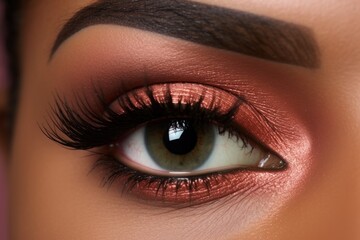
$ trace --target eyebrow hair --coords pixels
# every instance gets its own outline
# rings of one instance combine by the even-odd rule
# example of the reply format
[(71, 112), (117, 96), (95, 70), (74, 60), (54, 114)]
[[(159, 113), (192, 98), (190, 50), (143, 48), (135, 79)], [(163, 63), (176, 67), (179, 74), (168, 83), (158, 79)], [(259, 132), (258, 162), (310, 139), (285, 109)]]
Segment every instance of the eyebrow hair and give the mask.
[(306, 27), (246, 12), (184, 0), (101, 0), (79, 10), (63, 27), (57, 37), (51, 52), (51, 58), (63, 42), (76, 33), (85, 28), (93, 25), (104, 24), (120, 25), (157, 33), (208, 46), (231, 51), (267, 60), (310, 68), (316, 68), (320, 67), (319, 50), (311, 29)]

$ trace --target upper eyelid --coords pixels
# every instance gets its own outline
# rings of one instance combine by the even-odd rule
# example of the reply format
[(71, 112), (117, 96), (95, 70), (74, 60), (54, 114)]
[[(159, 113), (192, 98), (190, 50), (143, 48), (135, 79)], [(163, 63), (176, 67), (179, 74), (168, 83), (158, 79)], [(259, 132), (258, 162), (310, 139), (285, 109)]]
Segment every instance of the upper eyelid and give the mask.
[[(57, 132), (58, 130), (74, 141), (72, 146), (67, 146), (77, 148), (81, 146), (74, 144), (78, 141), (81, 142), (81, 137), (82, 133), (80, 131), (85, 130), (89, 130), (95, 133), (98, 132), (101, 128), (105, 129), (109, 125), (113, 125), (112, 118), (123, 115), (112, 108), (100, 97), (104, 94), (98, 94), (98, 104), (102, 105), (105, 112), (98, 112), (101, 108), (96, 110), (96, 107), (90, 105), (86, 98), (76, 98), (79, 100), (75, 103), (75, 107), (64, 99), (59, 96), (57, 96), (53, 110), (50, 116), (50, 122), (54, 125), (52, 127), (48, 125), (42, 127), (42, 131), (51, 139), (63, 145), (67, 140), (62, 141), (63, 137), (59, 136)], [(132, 112), (137, 100), (134, 101), (130, 99), (131, 90), (130, 92), (121, 96), (125, 97), (124, 102), (114, 101), (119, 105), (126, 108), (125, 111)], [(132, 124), (141, 123), (146, 120), (136, 119), (135, 116), (132, 120)], [(166, 109), (161, 108), (158, 114), (167, 115)], [(142, 103), (138, 102), (138, 104), (145, 104), (142, 106), (151, 109), (151, 105), (147, 106), (146, 103)], [(160, 104), (165, 104), (165, 102), (161, 103), (154, 100), (153, 104)], [(78, 129), (77, 126), (84, 126), (85, 129)], [(201, 100), (197, 102), (194, 100), (196, 104), (202, 104)], [(152, 97), (152, 91), (147, 95)], [(173, 113), (178, 110), (172, 109)], [(94, 138), (95, 143), (97, 138)], [(141, 118), (141, 115), (137, 116)], [(233, 96), (234, 100), (235, 96)]]
[[(61, 86), (65, 80), (65, 84), (71, 84), (75, 90), (87, 88), (86, 92), (93, 98), (92, 85), (104, 89), (106, 101), (111, 101), (115, 99), (121, 94), (148, 85), (167, 83), (172, 84), (178, 82), (183, 82), (199, 84), (217, 88), (240, 98), (249, 106), (249, 112), (256, 112), (257, 119), (267, 124), (261, 128), (259, 123), (256, 136), (264, 136), (262, 144), (272, 142), (271, 149), (282, 149), (278, 153), (286, 152), (288, 156), (293, 153), (289, 147), (293, 142), (306, 142), (307, 150), (310, 142), (301, 121), (293, 113), (293, 106), (287, 104), (279, 93), (278, 89), (274, 90), (268, 82), (280, 83), (277, 81), (299, 81), (303, 80), (296, 70), (284, 71), (283, 67), (265, 62), (260, 62), (256, 59), (244, 58), (213, 49), (204, 49), (197, 46), (190, 46), (195, 51), (185, 51), (187, 45), (183, 45), (184, 51), (178, 52), (171, 44), (166, 46), (162, 55), (150, 48), (150, 54), (147, 49), (117, 49), (125, 52), (119, 56), (119, 51), (107, 52), (106, 44), (101, 44), (95, 52), (100, 56), (84, 62), (84, 53), (88, 53), (88, 47), (80, 48), (80, 54), (75, 55), (74, 61), (68, 61), (66, 70), (59, 72), (58, 63), (63, 64), (62, 59), (57, 58), (52, 72)], [(136, 31), (130, 31), (132, 37), (138, 36)], [(142, 62), (138, 57), (132, 58), (134, 50), (136, 56), (141, 56)], [(173, 57), (178, 57), (179, 54), (180, 60), (172, 61)], [(157, 47), (163, 43), (153, 41)], [(101, 28), (97, 28), (102, 32), (109, 32)], [(201, 61), (193, 61), (199, 57)], [(225, 59), (219, 63), (218, 59)], [(144, 52), (148, 54), (139, 55)], [(287, 123), (291, 121), (291, 126)]]
[[(51, 120), (55, 127), (43, 127), (42, 130), (49, 138), (69, 147), (77, 149), (83, 149), (92, 148), (89, 146), (86, 147), (81, 144), (83, 134), (87, 135), (95, 133), (100, 133), (101, 128), (104, 132), (110, 125), (114, 129), (122, 127), (120, 126), (116, 126), (111, 118), (117, 119), (117, 110), (112, 109), (107, 105), (103, 106), (109, 109), (103, 113), (96, 113), (88, 103), (84, 102), (80, 103), (80, 110), (73, 109), (65, 100), (59, 98), (56, 104)], [(199, 104), (198, 109), (200, 115), (198, 117), (203, 118), (200, 113), (208, 107), (211, 115), (208, 117), (222, 118), (220, 119), (214, 119), (224, 123), (233, 121), (232, 116), (236, 114), (240, 106), (247, 105), (243, 99), (240, 99), (228, 93), (223, 92), (231, 99), (232, 103), (226, 107), (222, 105), (226, 102), (221, 103), (217, 102), (210, 102), (212, 98), (215, 101), (222, 101), (220, 97), (212, 96), (201, 99), (203, 93), (200, 94), (198, 100), (194, 99), (183, 99), (183, 104)], [(206, 89), (200, 84), (188, 84), (184, 83), (178, 84), (173, 83), (165, 85), (170, 86), (178, 91), (186, 90), (189, 86), (189, 85), (193, 87), (197, 85), (204, 89)], [(160, 108), (159, 111), (161, 111), (157, 117), (161, 115), (165, 117), (169, 114), (178, 112), (179, 117), (181, 114), (181, 110), (172, 109), (169, 113), (165, 108)], [(119, 104), (123, 107), (130, 107), (126, 111), (132, 111), (134, 102), (125, 98), (125, 102)], [(133, 125), (144, 123), (150, 119), (139, 120), (135, 118), (143, 118), (142, 115), (137, 115), (132, 118)], [(104, 144), (99, 137), (93, 136), (92, 145), (94, 147)], [(166, 98), (162, 100), (156, 100), (151, 104), (164, 104), (168, 100), (165, 95), (169, 93), (169, 91), (162, 96)], [(60, 136), (58, 130), (71, 139), (67, 139), (67, 140)], [(212, 89), (214, 95), (222, 90), (216, 90)], [(207, 104), (206, 108), (201, 107), (202, 103)], [(131, 98), (128, 94), (125, 94), (126, 98)], [(148, 105), (149, 109), (152, 109), (152, 105)], [(192, 93), (192, 98), (197, 94)], [(179, 96), (179, 93), (171, 97)], [(83, 125), (84, 129), (78, 127)], [(91, 131), (87, 133), (80, 131), (86, 131)], [(111, 115), (106, 116), (104, 113)], [(153, 93), (149, 93), (151, 97)], [(172, 97), (169, 101), (173, 101)], [(174, 100), (175, 104), (178, 100)], [(191, 110), (193, 115), (195, 113)], [(85, 114), (84, 117), (80, 115)], [(244, 132), (247, 134), (250, 132)], [(117, 104), (115, 100), (115, 105)]]

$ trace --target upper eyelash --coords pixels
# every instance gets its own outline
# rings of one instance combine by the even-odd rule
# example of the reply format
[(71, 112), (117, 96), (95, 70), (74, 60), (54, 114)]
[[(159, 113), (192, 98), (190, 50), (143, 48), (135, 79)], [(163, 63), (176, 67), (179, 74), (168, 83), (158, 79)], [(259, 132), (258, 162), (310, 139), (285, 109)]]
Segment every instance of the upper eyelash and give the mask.
[(117, 99), (116, 103), (123, 111), (123, 113), (118, 113), (111, 109), (109, 105), (104, 101), (104, 96), (101, 91), (95, 91), (98, 101), (101, 105), (102, 112), (96, 111), (85, 98), (78, 98), (75, 104), (75, 109), (67, 101), (58, 96), (56, 98), (55, 105), (50, 116), (50, 121), (45, 125), (40, 128), (48, 138), (68, 148), (86, 150), (110, 144), (118, 140), (120, 136), (139, 126), (150, 121), (165, 118), (190, 117), (196, 121), (203, 122), (213, 122), (218, 125), (220, 134), (226, 132), (242, 139), (245, 145), (247, 143), (247, 139), (231, 129), (233, 117), (237, 112), (241, 104), (245, 103), (244, 99), (238, 98), (227, 112), (221, 112), (219, 107), (215, 103), (215, 97), (208, 108), (201, 107), (205, 97), (200, 97), (197, 101), (193, 102), (187, 101), (184, 103), (174, 103), (171, 93), (169, 84), (167, 83), (164, 102), (157, 100), (154, 96), (153, 90), (150, 85), (145, 87), (146, 97), (150, 100), (150, 104), (146, 104), (134, 91), (123, 95)]

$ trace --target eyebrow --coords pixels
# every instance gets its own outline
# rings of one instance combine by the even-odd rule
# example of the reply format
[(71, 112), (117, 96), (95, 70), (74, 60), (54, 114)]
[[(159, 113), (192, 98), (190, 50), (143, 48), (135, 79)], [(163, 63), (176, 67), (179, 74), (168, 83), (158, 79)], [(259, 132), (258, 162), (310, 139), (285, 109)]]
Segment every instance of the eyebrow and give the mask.
[(53, 45), (50, 58), (54, 55), (63, 42), (79, 31), (89, 26), (101, 24), (108, 24), (125, 26), (161, 34), (212, 47), (231, 51), (267, 60), (309, 68), (316, 68), (320, 67), (319, 49), (314, 37), (312, 30), (304, 26), (246, 12), (210, 5), (190, 1), (172, 0), (101, 0), (81, 9), (64, 24)]

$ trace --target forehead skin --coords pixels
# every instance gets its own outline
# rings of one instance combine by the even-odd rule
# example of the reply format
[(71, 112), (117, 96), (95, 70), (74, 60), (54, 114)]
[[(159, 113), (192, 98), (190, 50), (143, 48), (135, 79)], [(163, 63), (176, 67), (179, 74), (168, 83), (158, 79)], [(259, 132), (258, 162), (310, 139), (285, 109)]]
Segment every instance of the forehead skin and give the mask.
[[(310, 70), (289, 66), (271, 65), (289, 74), (293, 73), (301, 76), (302, 81), (281, 81), (272, 83), (281, 90), (285, 88), (289, 90), (282, 95), (296, 111), (310, 133), (312, 141), (312, 165), (304, 184), (289, 200), (274, 212), (244, 228), (229, 227), (221, 238), (230, 239), (359, 239), (360, 209), (360, 164), (358, 160), (360, 141), (360, 23), (358, 0), (326, 0), (321, 1), (307, 0), (282, 1), (276, 0), (201, 0), (200, 2), (246, 11), (309, 27), (313, 30), (321, 52), (321, 69)], [(154, 217), (139, 217), (150, 213), (146, 210), (139, 211), (135, 204), (124, 201), (113, 191), (98, 191), (99, 183), (95, 176), (88, 174), (88, 162), (75, 160), (84, 157), (82, 153), (67, 151), (45, 138), (37, 126), (48, 109), (55, 89), (65, 89), (70, 90), (73, 83), (53, 81), (44, 77), (48, 72), (48, 58), (53, 43), (62, 25), (76, 10), (93, 2), (78, 0), (55, 1), (47, 0), (33, 0), (24, 10), (21, 26), (21, 59), (22, 85), (10, 167), (10, 211), (12, 239), (184, 239), (175, 234), (187, 234), (185, 239), (199, 239), (199, 236), (208, 236), (209, 232), (203, 232), (209, 222), (203, 223), (194, 218), (187, 222), (183, 220), (181, 215), (170, 219), (166, 213), (159, 214)], [(222, 221), (219, 216), (226, 216), (223, 210), (210, 209), (213, 213), (211, 221)], [(62, 49), (64, 56), (82, 44), (75, 41)], [(86, 41), (96, 37), (95, 32), (88, 32), (81, 40)], [(192, 226), (191, 221), (196, 222), (196, 227)]]

